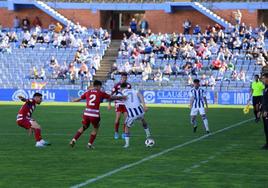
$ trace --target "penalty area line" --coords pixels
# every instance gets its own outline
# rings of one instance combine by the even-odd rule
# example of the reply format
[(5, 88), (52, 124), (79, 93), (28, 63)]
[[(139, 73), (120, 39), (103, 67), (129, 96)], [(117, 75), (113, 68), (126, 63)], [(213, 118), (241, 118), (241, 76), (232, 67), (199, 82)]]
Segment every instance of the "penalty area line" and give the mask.
[(172, 147), (164, 150), (158, 153), (151, 155), (140, 160), (123, 166), (108, 172), (98, 176), (94, 178), (91, 178), (79, 184), (71, 186), (70, 188), (80, 188), (98, 181), (102, 179), (110, 176), (117, 173), (122, 171), (133, 167), (141, 164), (145, 162), (158, 157), (175, 150), (191, 144), (205, 139), (206, 138), (210, 136), (216, 135), (216, 134), (224, 132), (228, 130), (239, 126), (249, 122), (253, 120), (255, 118), (251, 118), (231, 125), (222, 129), (216, 131), (209, 134), (205, 135), (202, 136), (186, 142)]

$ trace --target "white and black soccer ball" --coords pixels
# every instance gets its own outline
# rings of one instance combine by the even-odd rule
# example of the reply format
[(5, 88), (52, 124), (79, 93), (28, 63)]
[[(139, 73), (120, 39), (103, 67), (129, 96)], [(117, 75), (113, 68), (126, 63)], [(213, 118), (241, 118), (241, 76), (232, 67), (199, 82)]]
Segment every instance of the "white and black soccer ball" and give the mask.
[(155, 143), (155, 141), (151, 138), (149, 138), (145, 140), (145, 143), (146, 147), (153, 147)]

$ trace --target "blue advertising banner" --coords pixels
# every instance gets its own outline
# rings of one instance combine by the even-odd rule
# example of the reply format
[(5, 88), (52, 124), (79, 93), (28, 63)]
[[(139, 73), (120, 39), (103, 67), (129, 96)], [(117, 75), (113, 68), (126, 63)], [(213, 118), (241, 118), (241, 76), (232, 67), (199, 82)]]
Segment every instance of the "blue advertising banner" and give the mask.
[[(48, 89), (37, 90), (29, 89), (0, 89), (0, 101), (18, 101), (18, 96), (20, 95), (26, 98), (31, 98), (36, 91), (40, 92), (43, 96), (43, 100), (47, 102), (55, 102), (53, 101), (62, 102), (67, 102), (72, 100), (72, 99), (80, 97), (84, 92), (83, 90), (64, 90), (56, 89), (58, 90)], [(141, 91), (144, 96), (146, 103), (167, 104), (189, 104), (189, 91), (163, 90), (144, 90)], [(218, 92), (218, 101), (214, 101), (214, 92), (207, 92), (208, 103), (211, 104), (218, 102), (218, 104), (229, 105), (243, 105), (247, 104), (250, 95), (249, 92), (242, 91), (240, 92)]]
[(231, 105), (246, 105), (249, 99), (250, 95), (250, 93), (248, 92), (219, 92), (218, 95), (218, 104)]
[[(189, 95), (189, 91), (185, 91), (169, 90), (153, 90), (146, 90), (142, 91), (146, 103), (168, 104), (188, 104), (189, 102), (190, 97)], [(209, 104), (213, 104), (215, 102), (214, 99), (214, 92), (207, 92), (207, 96), (208, 102)]]
[(26, 89), (0, 89), (0, 100), (5, 101), (19, 101), (18, 96), (22, 96), (26, 98), (31, 98), (35, 92), (40, 92), (43, 96), (43, 101), (50, 102), (58, 101), (59, 102), (64, 102), (68, 101), (69, 97), (68, 92), (69, 94), (68, 90), (56, 90), (44, 89), (40, 90)]

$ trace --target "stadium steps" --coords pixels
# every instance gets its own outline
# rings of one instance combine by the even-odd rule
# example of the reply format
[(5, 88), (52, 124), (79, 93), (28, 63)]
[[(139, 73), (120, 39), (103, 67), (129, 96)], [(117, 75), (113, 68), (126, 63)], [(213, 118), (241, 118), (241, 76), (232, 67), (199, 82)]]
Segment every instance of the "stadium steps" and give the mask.
[(34, 1), (34, 5), (38, 8), (40, 9), (55, 19), (64, 25), (67, 26), (68, 24), (73, 27), (74, 26), (76, 25), (70, 20), (58, 12), (54, 9), (49, 6), (44, 2), (40, 1)]
[(110, 46), (106, 52), (101, 62), (101, 66), (99, 70), (97, 71), (95, 76), (94, 77), (95, 80), (106, 81), (108, 78), (109, 74), (111, 71), (112, 66), (116, 60), (118, 54), (118, 50), (120, 46), (120, 40), (112, 40)]
[(226, 28), (227, 28), (231, 26), (232, 26), (232, 24), (221, 17), (200, 3), (198, 2), (193, 2), (192, 5), (193, 9), (194, 8), (198, 11), (211, 19), (222, 26)]

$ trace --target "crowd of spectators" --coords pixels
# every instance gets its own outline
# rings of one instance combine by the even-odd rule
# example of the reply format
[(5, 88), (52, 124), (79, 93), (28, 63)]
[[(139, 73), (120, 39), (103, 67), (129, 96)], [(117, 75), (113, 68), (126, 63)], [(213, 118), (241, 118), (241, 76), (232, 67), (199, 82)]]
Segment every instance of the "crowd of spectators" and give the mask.
[[(74, 58), (71, 62), (59, 62), (53, 55), (50, 61), (43, 64), (42, 67), (33, 66), (29, 77), (33, 79), (45, 79), (48, 77), (56, 79), (62, 79), (69, 78), (73, 84), (77, 79), (88, 80), (92, 80), (97, 70), (100, 68), (101, 54), (98, 53), (97, 49), (100, 49), (102, 45), (109, 45), (110, 41), (110, 36), (108, 32), (102, 28), (93, 30), (95, 31), (89, 34), (87, 28), (83, 27), (78, 23), (72, 28), (69, 24), (65, 27), (59, 23), (53, 24), (52, 22), (47, 29), (42, 28), (42, 23), (37, 16), (31, 23), (27, 17), (20, 20), (16, 15), (13, 22), (13, 29), (10, 31), (3, 31), (0, 27), (0, 53), (12, 53), (12, 48), (30, 48), (35, 49), (38, 44), (38, 48), (70, 48), (77, 49)], [(96, 53), (91, 53), (89, 52), (95, 48)]]
[[(265, 38), (267, 38), (267, 28), (263, 23), (257, 28), (253, 28), (237, 21), (237, 25), (224, 29), (219, 25), (207, 26), (202, 33), (200, 25), (196, 25), (193, 29), (193, 35), (189, 35), (191, 26), (191, 22), (187, 20), (183, 24), (184, 30), (184, 34), (173, 33), (171, 34), (161, 33), (155, 34), (149, 29), (132, 30), (133, 23), (130, 23), (130, 27), (125, 34), (118, 51), (118, 58), (113, 67), (113, 75), (118, 73), (125, 72), (132, 74), (141, 74), (144, 81), (149, 79), (156, 80), (168, 79), (172, 75), (184, 75), (189, 76), (189, 83), (192, 76), (201, 76), (202, 70), (206, 69), (213, 70), (217, 70), (218, 74), (211, 77), (206, 79), (206, 85), (214, 86), (215, 80), (227, 79), (225, 80), (234, 80), (246, 82), (247, 79), (245, 70), (237, 69), (235, 67), (237, 60), (246, 60), (265, 67), (268, 63), (268, 56), (265, 45)], [(227, 71), (230, 76), (226, 77)], [(159, 62), (163, 62), (159, 66)]]

